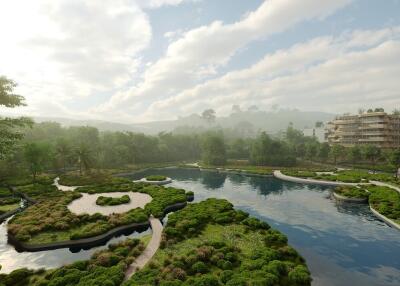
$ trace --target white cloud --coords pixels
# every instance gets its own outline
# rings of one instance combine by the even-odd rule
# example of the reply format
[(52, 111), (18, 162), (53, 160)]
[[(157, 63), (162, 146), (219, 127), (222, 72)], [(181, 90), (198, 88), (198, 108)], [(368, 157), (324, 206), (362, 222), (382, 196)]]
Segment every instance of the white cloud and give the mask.
[(180, 4), (184, 2), (197, 2), (202, 0), (136, 0), (136, 1), (141, 7), (148, 8), (159, 8), (163, 6), (175, 6)]
[(92, 110), (92, 112), (104, 112), (124, 108), (127, 113), (135, 112), (144, 107), (136, 102), (143, 100), (151, 101), (172, 96), (218, 73), (219, 67), (225, 65), (238, 50), (252, 41), (283, 31), (305, 20), (320, 19), (349, 4), (351, 0), (326, 1), (310, 0), (297, 1), (289, 0), (270, 0), (264, 2), (257, 10), (249, 14), (241, 20), (232, 24), (224, 24), (220, 21), (188, 31), (178, 40), (170, 44), (164, 57), (159, 60), (146, 70), (143, 81), (136, 85), (126, 92), (120, 92), (113, 96), (110, 101)]
[(17, 80), (20, 84), (19, 90), (27, 99), (29, 105), (38, 105), (38, 101), (53, 101), (59, 104), (66, 100), (72, 100), (79, 101), (79, 97), (88, 96), (100, 92), (109, 92), (126, 84), (134, 75), (140, 61), (139, 53), (148, 45), (151, 38), (151, 28), (147, 16), (134, 2), (127, 0), (106, 1), (74, 0), (63, 0), (59, 1), (43, 0), (34, 1), (26, 0), (0, 1), (0, 33), (4, 40), (1, 45), (0, 62), (0, 73)]
[(330, 37), (320, 37), (305, 43), (298, 44), (286, 50), (282, 50), (267, 55), (259, 62), (247, 69), (229, 72), (223, 76), (205, 82), (169, 98), (156, 101), (148, 109), (143, 118), (162, 117), (168, 118), (174, 114), (199, 112), (205, 108), (214, 108), (221, 114), (229, 111), (232, 104), (267, 106), (275, 104), (309, 110), (321, 110), (335, 112), (354, 111), (361, 107), (382, 106), (390, 109), (400, 105), (400, 97), (398, 77), (400, 73), (400, 27), (379, 30), (357, 31), (346, 33), (336, 38)]

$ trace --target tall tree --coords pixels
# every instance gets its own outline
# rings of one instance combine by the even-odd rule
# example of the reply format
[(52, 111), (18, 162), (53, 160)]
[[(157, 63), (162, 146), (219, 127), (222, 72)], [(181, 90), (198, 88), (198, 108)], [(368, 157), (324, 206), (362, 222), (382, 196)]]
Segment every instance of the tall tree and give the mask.
[(68, 160), (72, 154), (71, 153), (71, 147), (67, 140), (65, 138), (61, 138), (57, 141), (56, 146), (56, 154), (62, 165), (64, 173), (66, 172), (66, 165)]
[(29, 166), (29, 169), (32, 175), (33, 179), (33, 181), (36, 181), (36, 178), (39, 173), (45, 168), (46, 164), (48, 164), (50, 160), (50, 155), (49, 157), (50, 150), (49, 146), (45, 144), (41, 143), (28, 143), (24, 148), (24, 157)]
[(380, 158), (381, 154), (381, 149), (374, 145), (367, 145), (365, 148), (365, 155), (366, 159), (370, 161), (374, 169), (375, 169), (375, 165), (377, 160)]
[[(32, 121), (28, 118), (25, 117), (15, 118), (4, 117), (0, 116), (0, 159), (4, 159), (6, 155), (10, 153), (15, 146), (18, 141), (22, 139), (23, 135), (22, 133), (15, 128), (22, 127), (32, 124)], [(8, 108), (12, 108), (26, 105), (23, 97), (14, 93), (14, 90), (16, 86), (15, 82), (3, 76), (0, 76), (0, 106), (4, 106)]]
[(77, 159), (77, 161), (79, 168), (79, 172), (81, 176), (83, 168), (87, 171), (88, 170), (89, 170), (93, 163), (93, 154), (90, 148), (87, 144), (83, 143), (81, 143), (75, 151)]
[(205, 120), (209, 125), (210, 123), (210, 125), (214, 123), (216, 119), (216, 115), (214, 110), (212, 109), (206, 109), (208, 110), (204, 110), (201, 116), (203, 120)]
[(318, 152), (318, 156), (321, 160), (325, 162), (328, 159), (330, 151), (330, 147), (328, 143), (325, 142), (320, 145)]
[[(398, 149), (393, 151), (390, 157), (390, 161), (392, 165), (393, 164), (396, 168), (400, 168), (400, 149)], [(396, 172), (396, 176), (398, 177), (398, 172)]]
[(345, 148), (341, 145), (333, 145), (333, 147), (331, 149), (331, 155), (334, 161), (335, 166), (336, 165), (338, 157), (339, 159), (341, 155), (342, 157), (345, 151)]
[(355, 165), (356, 162), (361, 160), (362, 158), (362, 152), (360, 147), (356, 146), (349, 148), (349, 156), (351, 160), (353, 165)]
[(226, 151), (223, 136), (213, 133), (207, 133), (204, 137), (201, 147), (202, 151), (202, 160), (204, 164), (211, 165), (226, 165)]

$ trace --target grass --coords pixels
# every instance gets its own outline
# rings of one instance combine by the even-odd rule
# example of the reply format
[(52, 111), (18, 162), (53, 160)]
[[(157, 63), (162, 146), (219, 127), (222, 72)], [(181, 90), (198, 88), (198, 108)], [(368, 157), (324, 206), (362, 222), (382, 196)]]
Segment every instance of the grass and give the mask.
[(128, 204), (131, 200), (129, 196), (128, 195), (124, 195), (121, 197), (111, 197), (101, 196), (97, 198), (96, 203), (97, 205), (104, 206), (112, 206), (124, 204)]
[(311, 279), (303, 260), (294, 249), (287, 245), (287, 238), (276, 230), (270, 229), (269, 225), (254, 218), (249, 218), (247, 214), (240, 211), (235, 211), (230, 203), (224, 200), (210, 199), (190, 206), (171, 215), (167, 226), (164, 230), (161, 248), (146, 267), (137, 273), (127, 282), (125, 286), (152, 285), (172, 285), (176, 286), (207, 285), (281, 285), (286, 286), (293, 285), (310, 285)]
[(18, 239), (31, 244), (40, 244), (50, 242), (66, 241), (71, 240), (92, 237), (106, 232), (116, 227), (133, 223), (139, 223), (146, 222), (151, 213), (157, 217), (163, 217), (165, 208), (176, 203), (182, 203), (187, 201), (187, 195), (184, 189), (167, 188), (160, 186), (148, 186), (145, 184), (137, 184), (121, 179), (116, 179), (109, 183), (79, 188), (79, 191), (84, 191), (90, 193), (97, 193), (115, 191), (130, 192), (139, 192), (148, 194), (153, 198), (151, 202), (146, 205), (144, 209), (138, 208), (129, 210), (128, 212), (106, 216), (98, 214), (90, 215), (85, 214), (81, 215), (77, 215), (70, 212), (67, 206), (74, 200), (81, 197), (80, 192), (61, 192), (56, 190), (54, 186), (43, 186), (38, 184), (19, 187), (18, 190), (31, 196), (38, 198), (38, 203), (28, 208), (11, 219), (8, 225), (8, 231)]
[(16, 209), (19, 208), (19, 204), (18, 203), (16, 204), (0, 205), (0, 214), (2, 214)]
[(154, 181), (152, 182), (159, 181), (163, 181), (167, 180), (167, 177), (162, 175), (150, 175), (152, 176), (147, 176), (146, 179), (148, 181)]
[(369, 200), (370, 205), (381, 214), (391, 219), (400, 224), (400, 194), (396, 191), (388, 187), (374, 186), (368, 186), (367, 188), (370, 193)]
[(335, 188), (334, 192), (342, 196), (349, 198), (364, 199), (368, 199), (369, 195), (369, 194), (365, 189), (360, 187), (341, 186), (336, 188)]

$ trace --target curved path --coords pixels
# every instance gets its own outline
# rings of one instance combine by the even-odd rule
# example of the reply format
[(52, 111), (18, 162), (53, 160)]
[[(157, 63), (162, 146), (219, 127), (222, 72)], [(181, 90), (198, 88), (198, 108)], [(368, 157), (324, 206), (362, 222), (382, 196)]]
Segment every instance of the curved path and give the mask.
[(378, 181), (372, 181), (372, 180), (369, 182), (378, 186), (382, 186), (391, 188), (391, 189), (395, 190), (400, 193), (400, 188), (395, 186), (391, 184), (386, 183)]
[(331, 186), (344, 186), (342, 185), (349, 186), (356, 186), (360, 184), (361, 183), (348, 183), (331, 181), (319, 180), (312, 179), (306, 178), (301, 178), (285, 175), (280, 171), (276, 169), (273, 174), (276, 178), (287, 181), (298, 183), (311, 184), (315, 184)]
[(143, 268), (151, 259), (154, 255), (160, 246), (163, 227), (160, 220), (156, 218), (152, 217), (149, 219), (153, 233), (150, 242), (140, 256), (137, 257), (134, 262), (130, 265), (125, 273), (125, 280), (127, 280), (134, 274), (139, 270)]
[(60, 185), (59, 182), (60, 178), (58, 177), (54, 179), (54, 181), (53, 185), (57, 187), (58, 190), (63, 191), (73, 191), (77, 188), (79, 187), (77, 186), (68, 186)]

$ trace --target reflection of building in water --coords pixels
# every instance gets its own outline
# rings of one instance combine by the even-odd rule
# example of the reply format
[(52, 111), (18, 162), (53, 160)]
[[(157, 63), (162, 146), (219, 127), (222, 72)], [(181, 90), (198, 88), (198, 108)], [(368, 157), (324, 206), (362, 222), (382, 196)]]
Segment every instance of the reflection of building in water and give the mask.
[(400, 148), (400, 115), (391, 115), (381, 111), (379, 112), (369, 112), (356, 115), (347, 115), (339, 116), (333, 121), (326, 125), (326, 138), (331, 145), (338, 144), (342, 145), (346, 147), (351, 147), (357, 145), (374, 145), (383, 148)]

